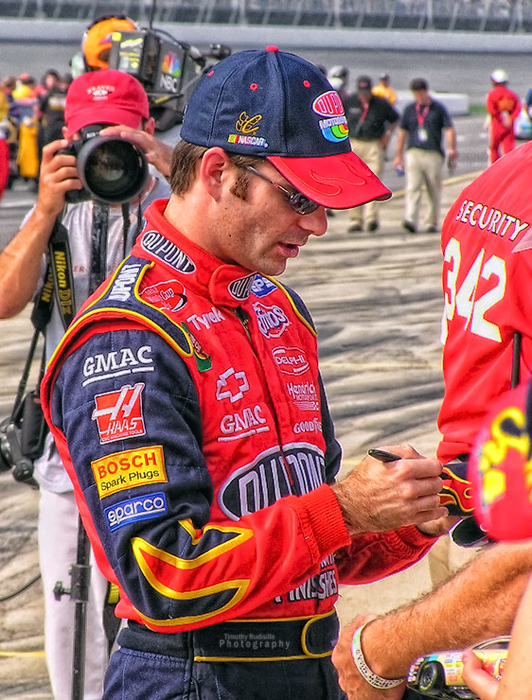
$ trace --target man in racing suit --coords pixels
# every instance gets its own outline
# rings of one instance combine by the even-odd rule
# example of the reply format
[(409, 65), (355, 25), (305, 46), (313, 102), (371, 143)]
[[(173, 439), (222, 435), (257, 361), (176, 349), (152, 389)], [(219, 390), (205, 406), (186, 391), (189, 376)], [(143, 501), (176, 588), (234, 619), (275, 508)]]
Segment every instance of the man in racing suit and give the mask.
[(405, 446), (394, 447), (404, 458), (390, 468), (368, 457), (342, 483), (334, 484), (341, 460), (318, 369), (316, 331), (300, 297), (273, 280), (311, 236), (326, 233), (325, 207), (349, 208), (390, 193), (350, 149), (342, 101), (318, 69), (303, 59), (270, 47), (265, 51), (241, 51), (213, 67), (192, 94), (172, 162), (172, 199), (153, 203), (146, 214), (148, 224), (129, 257), (87, 302), (68, 332), (49, 366), (42, 393), (46, 417), (75, 486), (79, 507), (102, 571), (121, 588), (117, 614), (129, 620), (106, 676), (104, 698), (341, 698), (330, 656), (337, 635), (336, 602), (339, 584), (368, 582), (408, 567), (430, 549), (447, 509), (439, 507), (440, 465)]
[(521, 111), (521, 101), (518, 95), (507, 87), (508, 77), (504, 70), (498, 69), (491, 74), (492, 89), (486, 96), (486, 106), (490, 120), (489, 126), (490, 140), (489, 149), (490, 163), (497, 161), (502, 155), (507, 154), (515, 148), (515, 139), (514, 124)]
[[(45, 261), (55, 223), (58, 216), (68, 239), (52, 245), (52, 255), (71, 261), (59, 273), (66, 282), (63, 290), (71, 294), (72, 308), (59, 304), (58, 295), (53, 294), (51, 314), (45, 329), (47, 360), (51, 356), (65, 331), (68, 322), (88, 296), (92, 261), (91, 246), (95, 205), (91, 198), (74, 203), (72, 194), (82, 188), (74, 155), (58, 152), (79, 137), (80, 130), (97, 122), (112, 125), (113, 136), (134, 140), (158, 170), (152, 167), (139, 196), (129, 203), (129, 210), (126, 215), (121, 204), (109, 206), (105, 256), (106, 274), (110, 274), (123, 259), (143, 225), (142, 212), (154, 198), (168, 196), (169, 188), (163, 174), (168, 173), (167, 150), (154, 136), (154, 122), (149, 117), (147, 97), (140, 83), (126, 73), (108, 70), (81, 76), (72, 83), (66, 99), (66, 126), (63, 130), (65, 138), (44, 146), (36, 206), (26, 215), (19, 230), (0, 255), (0, 318), (10, 318), (20, 312), (35, 294), (42, 301), (50, 288)], [(45, 644), (47, 665), (55, 700), (69, 700), (72, 696), (72, 684), (75, 602), (68, 596), (55, 600), (54, 589), (57, 580), (68, 586), (70, 568), (76, 561), (79, 516), (74, 497), (72, 485), (49, 434), (42, 455), (36, 462), (34, 475), (39, 485), (39, 558), (45, 605)], [(85, 660), (85, 700), (96, 700), (100, 698), (109, 656), (103, 613), (108, 591), (108, 582), (93, 565), (91, 573), (87, 611), (87, 635), (90, 640)], [(66, 192), (71, 195), (65, 203)]]

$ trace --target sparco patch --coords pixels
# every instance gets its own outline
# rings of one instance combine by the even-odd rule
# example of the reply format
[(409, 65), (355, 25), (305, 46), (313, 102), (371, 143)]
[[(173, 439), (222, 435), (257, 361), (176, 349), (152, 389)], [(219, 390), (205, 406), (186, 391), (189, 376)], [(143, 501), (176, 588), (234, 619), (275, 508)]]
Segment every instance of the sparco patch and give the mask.
[(114, 453), (91, 463), (94, 476), (100, 498), (104, 497), (123, 490), (143, 485), (150, 485), (154, 483), (167, 482), (162, 445), (148, 447)]
[(106, 518), (111, 532), (132, 523), (144, 520), (152, 519), (167, 513), (167, 507), (166, 496), (163, 491), (141, 496), (119, 502), (105, 509), (104, 514)]
[(146, 232), (141, 239), (141, 247), (150, 254), (176, 270), (185, 274), (191, 274), (196, 270), (196, 266), (187, 254), (157, 231), (152, 230)]

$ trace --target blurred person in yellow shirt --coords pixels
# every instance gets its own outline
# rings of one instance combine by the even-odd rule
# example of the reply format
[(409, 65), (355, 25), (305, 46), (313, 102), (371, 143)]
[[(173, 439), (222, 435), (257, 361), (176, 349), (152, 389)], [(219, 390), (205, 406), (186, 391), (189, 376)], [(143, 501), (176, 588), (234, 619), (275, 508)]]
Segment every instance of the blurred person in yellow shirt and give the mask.
[(382, 73), (379, 77), (379, 83), (373, 87), (372, 92), (373, 94), (378, 96), (387, 99), (390, 104), (395, 105), (397, 100), (396, 91), (390, 86), (390, 77), (388, 73)]

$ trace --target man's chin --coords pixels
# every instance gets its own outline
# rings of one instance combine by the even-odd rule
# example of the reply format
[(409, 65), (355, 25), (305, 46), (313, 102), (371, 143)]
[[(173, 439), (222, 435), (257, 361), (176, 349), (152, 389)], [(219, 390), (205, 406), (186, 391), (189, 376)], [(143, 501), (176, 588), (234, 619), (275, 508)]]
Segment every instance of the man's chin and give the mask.
[(286, 260), (276, 265), (270, 264), (272, 265), (265, 265), (262, 270), (257, 270), (260, 274), (271, 277), (276, 277), (284, 273), (286, 269), (287, 265), (287, 261)]

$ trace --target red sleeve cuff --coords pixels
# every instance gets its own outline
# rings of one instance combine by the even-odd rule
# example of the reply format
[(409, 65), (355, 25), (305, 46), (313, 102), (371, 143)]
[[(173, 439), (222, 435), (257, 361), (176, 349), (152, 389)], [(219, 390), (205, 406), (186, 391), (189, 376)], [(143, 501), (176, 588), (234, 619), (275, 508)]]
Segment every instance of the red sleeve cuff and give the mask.
[(342, 547), (349, 545), (350, 537), (338, 502), (330, 486), (325, 484), (297, 499), (297, 508), (303, 533), (315, 562), (319, 562), (326, 556), (335, 552)]
[(424, 549), (430, 546), (440, 538), (426, 535), (419, 530), (415, 525), (402, 527), (395, 531), (392, 531), (386, 534), (394, 544), (392, 547), (398, 551), (402, 550), (405, 554), (413, 550)]

